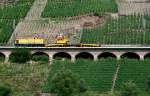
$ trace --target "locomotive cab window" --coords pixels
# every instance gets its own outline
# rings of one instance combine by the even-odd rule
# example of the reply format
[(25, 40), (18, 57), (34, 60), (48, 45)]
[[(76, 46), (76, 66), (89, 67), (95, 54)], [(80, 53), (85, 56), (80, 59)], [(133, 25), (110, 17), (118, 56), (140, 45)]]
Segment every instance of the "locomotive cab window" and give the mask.
[(19, 40), (16, 40), (16, 43), (19, 43)]

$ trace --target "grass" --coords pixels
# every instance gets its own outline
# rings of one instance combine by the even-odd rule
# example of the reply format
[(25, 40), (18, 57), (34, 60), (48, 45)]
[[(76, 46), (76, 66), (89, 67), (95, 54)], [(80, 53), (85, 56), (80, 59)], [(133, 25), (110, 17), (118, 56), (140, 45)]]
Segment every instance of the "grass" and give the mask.
[(75, 16), (82, 15), (90, 13), (98, 13), (102, 14), (106, 12), (117, 12), (117, 5), (115, 1), (116, 0), (48, 0), (47, 6), (46, 7), (44, 11), (43, 12), (42, 16), (45, 17), (50, 17), (55, 18), (62, 17)]
[(21, 0), (19, 0), (14, 3), (9, 4), (2, 6), (4, 5), (0, 5), (0, 34), (1, 38), (0, 39), (0, 43), (6, 43), (10, 37), (15, 28), (15, 27), (18, 23), (21, 20), (19, 19), (23, 19), (26, 15), (34, 1), (35, 0), (25, 0), (27, 1)]
[(81, 42), (84, 43), (92, 43), (109, 44), (150, 44), (150, 32), (149, 34), (150, 28), (150, 20), (146, 20), (146, 24), (143, 23), (143, 18), (145, 17), (139, 16), (121, 16), (117, 19), (109, 18), (104, 25), (98, 27), (93, 29), (83, 29), (82, 39)]

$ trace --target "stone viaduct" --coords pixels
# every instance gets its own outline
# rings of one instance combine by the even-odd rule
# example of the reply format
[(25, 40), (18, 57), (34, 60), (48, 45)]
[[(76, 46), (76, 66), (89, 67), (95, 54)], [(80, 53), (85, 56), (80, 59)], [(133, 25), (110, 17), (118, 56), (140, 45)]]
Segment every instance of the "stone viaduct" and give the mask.
[[(146, 58), (150, 57), (150, 47), (99, 47), (93, 48), (86, 47), (82, 48), (78, 47), (79, 48), (73, 47), (59, 47), (49, 48), (39, 47), (35, 48), (36, 47), (32, 48), (28, 48), (31, 50), (31, 54), (33, 55), (35, 54), (39, 54), (37, 55), (43, 54), (49, 57), (49, 61), (51, 61), (56, 58), (58, 57), (63, 58), (67, 58), (71, 60), (73, 63), (76, 59), (80, 58), (89, 59), (95, 60), (95, 61), (102, 58), (106, 58), (110, 57), (115, 58), (118, 60), (123, 57), (132, 58), (136, 59), (143, 60)], [(0, 56), (6, 57), (5, 58), (5, 63), (7, 63), (12, 52), (12, 50), (16, 47), (0, 47)]]

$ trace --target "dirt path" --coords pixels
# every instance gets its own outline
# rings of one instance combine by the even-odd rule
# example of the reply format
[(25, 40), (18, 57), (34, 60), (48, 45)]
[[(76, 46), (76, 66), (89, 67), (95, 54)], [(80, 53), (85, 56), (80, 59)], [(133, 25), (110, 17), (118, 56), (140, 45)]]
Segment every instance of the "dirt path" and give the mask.
[(25, 20), (39, 20), (41, 17), (41, 15), (43, 11), (46, 6), (48, 0), (36, 0), (30, 10), (27, 14), (25, 18)]
[(115, 88), (117, 77), (118, 79), (118, 76), (120, 68), (120, 64), (119, 63), (121, 62), (117, 61), (117, 66), (116, 71), (113, 78), (113, 82), (111, 90), (111, 92), (113, 92)]

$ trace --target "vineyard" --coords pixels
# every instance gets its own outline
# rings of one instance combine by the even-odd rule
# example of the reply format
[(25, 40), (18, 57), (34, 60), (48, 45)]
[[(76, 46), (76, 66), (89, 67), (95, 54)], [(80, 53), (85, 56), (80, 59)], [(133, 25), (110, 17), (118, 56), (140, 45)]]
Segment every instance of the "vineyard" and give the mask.
[[(40, 0), (36, 3), (37, 5), (34, 6), (30, 12), (29, 11), (29, 10), (33, 4), (34, 0), (30, 0), (26, 1), (22, 0), (18, 0), (12, 3), (4, 4), (0, 4), (0, 34), (3, 38), (0, 38), (0, 43), (6, 43), (9, 39), (13, 31), (15, 30), (18, 37), (28, 36), (32, 36), (36, 33), (37, 34), (43, 34), (48, 36), (44, 36), (44, 39), (49, 43), (54, 43), (55, 38), (57, 34), (65, 30), (66, 34), (69, 29), (76, 29), (77, 26), (80, 26), (80, 32), (76, 32), (76, 30), (72, 30), (75, 32), (73, 33), (68, 33), (70, 34), (74, 34), (74, 36), (77, 36), (78, 34), (83, 35), (79, 37), (81, 37), (82, 38), (74, 37), (80, 40), (70, 39), (71, 42), (79, 41), (78, 42), (84, 43), (88, 43), (111, 44), (139, 44), (148, 45), (150, 41), (150, 21), (149, 16), (139, 15), (125, 15), (123, 16), (118, 13), (118, 4), (119, 3), (114, 0), (59, 0), (45, 0), (44, 3), (41, 3)], [(92, 26), (92, 28), (85, 28), (86, 25)], [(23, 22), (25, 15), (28, 20)], [(17, 27), (15, 26), (19, 23), (17, 22), (21, 22), (19, 26)], [(45, 24), (43, 19), (47, 20)], [(27, 13), (28, 12), (31, 14), (26, 15)], [(38, 7), (38, 4), (42, 6)], [(58, 19), (60, 18), (64, 18), (66, 19)], [(44, 23), (39, 23), (38, 21), (42, 22)], [(38, 19), (36, 20), (31, 20), (33, 19)], [(61, 23), (62, 21), (63, 20), (64, 23)], [(66, 17), (69, 17), (68, 20)], [(74, 38), (73, 36), (69, 37)], [(14, 40), (14, 38), (11, 39)]]
[(116, 89), (119, 89), (123, 82), (129, 81), (131, 80), (135, 82), (140, 89), (145, 90), (146, 82), (146, 77), (147, 79), (150, 74), (150, 69), (149, 71), (150, 67), (150, 60), (148, 59), (147, 59), (143, 61), (133, 60), (122, 60), (121, 63), (120, 70), (118, 76), (117, 82), (116, 85)]
[[(113, 74), (114, 74), (116, 67), (116, 63), (115, 65), (116, 61), (115, 60), (111, 62), (108, 61), (110, 60), (103, 60), (99, 62), (95, 62), (87, 60), (87, 61), (82, 60), (78, 60), (75, 64), (69, 64), (71, 63), (67, 61), (62, 63), (61, 61), (56, 61), (52, 66), (52, 68), (49, 75), (50, 77), (48, 78), (50, 78), (58, 71), (62, 68), (64, 67), (68, 69), (70, 69), (74, 72), (79, 74), (80, 76), (80, 78), (82, 78), (86, 81), (87, 85), (89, 85), (91, 90), (98, 91), (102, 91), (100, 92), (106, 91), (110, 91), (110, 90), (112, 83)], [(48, 91), (48, 88), (46, 87), (50, 87), (48, 86), (45, 87), (47, 88), (44, 90)], [(45, 85), (50, 85), (51, 84), (47, 84)]]
[(117, 64), (120, 64), (120, 67), (117, 80), (116, 81), (115, 90), (119, 90), (122, 84), (127, 81), (130, 80), (134, 81), (141, 90), (145, 90), (145, 83), (146, 79), (150, 73), (150, 64), (149, 66), (150, 59), (147, 59), (143, 61), (140, 61), (132, 59), (123, 59), (119, 61), (119, 62), (114, 59), (109, 58), (111, 59), (103, 59), (98, 61), (84, 60), (81, 59), (76, 61), (75, 63), (71, 63), (70, 61), (66, 61), (62, 62), (63, 61), (55, 60), (54, 63), (50, 66), (47, 65), (49, 64), (37, 64), (33, 65), (25, 64), (0, 64), (0, 74), (1, 78), (0, 79), (0, 83), (2, 83), (10, 86), (13, 90), (12, 96), (31, 96), (37, 92), (41, 91), (45, 92), (49, 92), (49, 88), (51, 84), (47, 83), (46, 81), (51, 79), (54, 75), (58, 71), (63, 68), (72, 70), (75, 73), (79, 74), (80, 78), (84, 79), (85, 80), (87, 85), (89, 86), (90, 90), (100, 92), (105, 92), (110, 91), (112, 86), (114, 75), (116, 71), (117, 67)]
[[(133, 80), (137, 85), (140, 88), (144, 90), (145, 86), (145, 81), (149, 74), (150, 74), (150, 69), (149, 71), (150, 66), (149, 64), (150, 60), (148, 59), (144, 61), (140, 61), (132, 59), (123, 59), (120, 61), (119, 62), (114, 59), (102, 59), (104, 60), (95, 61), (95, 62), (88, 60), (79, 60), (74, 63), (76, 64), (73, 64), (67, 61), (62, 63), (61, 61), (55, 61), (50, 72), (48, 81), (49, 80), (51, 80), (51, 76), (52, 78), (54, 74), (62, 68), (70, 69), (71, 70), (76, 73), (80, 75), (80, 77), (84, 79), (89, 86), (91, 90), (96, 91), (103, 92), (110, 91), (111, 89), (114, 73), (116, 72), (117, 64), (121, 64), (119, 65), (121, 66), (118, 74), (119, 75), (117, 79), (115, 90), (118, 90), (123, 83), (129, 80)], [(49, 85), (51, 85), (46, 83), (44, 88), (44, 92), (45, 90), (47, 92), (50, 86), (46, 86)]]
[(106, 12), (117, 12), (117, 5), (115, 1), (116, 0), (56, 0), (58, 1), (54, 0), (48, 0), (47, 6), (46, 7), (42, 14), (43, 17), (54, 17), (52, 18), (61, 17), (75, 16), (82, 15), (90, 13), (95, 13), (104, 14)]
[(6, 43), (9, 39), (11, 35), (15, 28), (15, 27), (21, 19), (23, 19), (26, 15), (26, 14), (32, 5), (34, 1), (35, 0), (25, 0), (27, 1), (21, 0), (17, 0), (16, 2), (8, 4), (1, 4), (0, 7), (0, 34), (1, 38), (0, 39), (0, 43)]
[[(42, 14), (43, 17), (62, 18), (78, 16), (85, 16), (83, 15), (93, 13), (93, 15), (102, 17), (106, 15), (110, 18), (106, 19), (105, 17), (103, 24), (98, 24), (100, 25), (90, 29), (83, 28), (82, 33), (81, 31), (82, 36), (81, 43), (91, 43), (110, 44), (141, 44), (148, 45), (150, 41), (150, 32), (149, 34), (150, 28), (150, 20), (148, 16), (146, 15), (135, 14), (125, 15), (123, 16), (118, 13), (118, 15), (114, 16), (113, 17), (113, 13), (117, 13), (118, 11), (118, 9), (117, 2), (114, 0), (62, 0), (64, 1), (58, 0), (56, 1), (52, 0), (48, 0), (47, 5)], [(130, 5), (131, 9), (135, 7)], [(119, 9), (121, 11), (128, 11), (126, 10), (125, 10)], [(78, 20), (79, 17), (76, 19)], [(80, 26), (82, 27), (81, 23)], [(124, 8), (122, 9), (127, 9), (125, 8)], [(145, 10), (143, 9), (142, 9), (140, 10)]]
[(104, 25), (93, 29), (85, 29), (83, 30), (82, 41), (80, 42), (89, 43), (93, 43), (110, 44), (150, 44), (150, 20), (145, 16), (138, 16), (135, 15), (131, 16), (121, 16), (118, 18), (112, 18), (108, 19)]
[(38, 64), (34, 65), (24, 64), (0, 64), (0, 84), (4, 84), (8, 85), (12, 88), (12, 92), (11, 96), (34, 96), (32, 95), (36, 93), (34, 92), (37, 92), (41, 90), (41, 87), (46, 79), (47, 75), (49, 71), (49, 67), (48, 64)]

